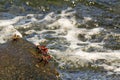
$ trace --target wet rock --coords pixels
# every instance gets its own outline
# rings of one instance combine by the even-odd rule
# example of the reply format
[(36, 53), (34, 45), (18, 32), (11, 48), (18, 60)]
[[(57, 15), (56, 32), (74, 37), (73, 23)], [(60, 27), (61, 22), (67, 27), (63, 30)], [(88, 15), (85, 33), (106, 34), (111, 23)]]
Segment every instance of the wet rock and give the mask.
[(94, 45), (88, 45), (82, 48), (83, 51), (90, 52), (105, 52), (106, 50), (101, 46), (97, 44), (92, 44)]
[(81, 30), (81, 31), (78, 35), (78, 39), (84, 42), (89, 41), (93, 43), (96, 42), (94, 43), (98, 42), (102, 42), (102, 41), (104, 38), (106, 34), (106, 30), (103, 28), (92, 28), (94, 29), (86, 30)]
[(98, 23), (94, 21), (90, 20), (85, 23), (83, 23), (77, 26), (79, 28), (83, 28), (90, 29), (98, 27)]
[(89, 41), (94, 42), (101, 42), (103, 39), (105, 34), (103, 33), (98, 33), (100, 34), (95, 34), (91, 35), (91, 40)]
[(23, 39), (20, 39), (16, 41), (10, 41), (6, 43), (0, 45), (0, 80), (9, 80), (7, 79), (12, 80), (59, 80), (60, 78), (59, 79), (59, 74), (56, 69), (53, 62), (51, 61), (46, 65), (42, 64), (45, 62), (39, 62), (37, 58), (35, 45), (34, 45), (27, 41)]
[(87, 39), (85, 38), (85, 34), (79, 34), (78, 37), (78, 39), (85, 42)]
[(119, 50), (120, 48), (120, 35), (118, 34), (111, 34), (107, 35), (104, 39), (104, 43), (105, 41), (104, 47), (110, 49), (115, 50)]

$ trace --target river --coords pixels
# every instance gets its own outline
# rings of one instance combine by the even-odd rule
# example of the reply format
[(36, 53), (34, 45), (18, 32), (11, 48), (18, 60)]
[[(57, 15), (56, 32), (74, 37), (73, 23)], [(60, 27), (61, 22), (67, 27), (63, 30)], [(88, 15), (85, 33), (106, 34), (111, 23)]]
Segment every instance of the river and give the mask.
[(63, 80), (120, 80), (120, 1), (118, 0), (0, 0), (0, 44), (4, 43), (9, 40), (10, 37), (14, 34), (18, 34), (22, 37), (35, 44), (38, 45), (38, 44), (47, 46), (49, 49), (49, 53), (54, 56), (55, 59), (58, 64), (57, 66)]

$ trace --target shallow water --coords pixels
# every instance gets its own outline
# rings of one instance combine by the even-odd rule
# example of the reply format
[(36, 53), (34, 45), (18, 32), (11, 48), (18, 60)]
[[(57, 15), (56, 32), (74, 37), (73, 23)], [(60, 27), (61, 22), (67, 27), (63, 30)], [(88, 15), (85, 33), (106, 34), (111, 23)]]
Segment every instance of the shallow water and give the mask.
[(0, 11), (0, 43), (3, 43), (10, 39), (11, 35), (16, 33), (20, 35), (24, 38), (33, 43), (36, 44), (46, 45), (50, 50), (49, 51), (55, 58), (63, 80), (92, 80), (96, 79), (103, 80), (118, 80), (120, 79), (119, 74), (120, 76), (120, 53), (119, 55), (120, 49), (120, 1), (118, 0), (98, 0), (94, 1), (88, 0), (70, 0), (62, 1), (64, 0), (54, 1), (47, 0), (45, 1), (38, 1), (21, 0), (20, 5), (19, 3), (19, 7), (15, 5), (19, 2), (10, 2), (12, 3), (7, 2), (3, 3), (6, 5), (0, 4), (1, 7)]

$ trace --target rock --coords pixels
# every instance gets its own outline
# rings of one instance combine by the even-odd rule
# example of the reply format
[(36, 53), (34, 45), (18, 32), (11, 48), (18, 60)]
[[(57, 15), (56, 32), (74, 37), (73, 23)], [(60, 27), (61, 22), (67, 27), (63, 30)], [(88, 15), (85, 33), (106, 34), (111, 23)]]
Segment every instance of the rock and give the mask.
[(104, 39), (104, 44), (105, 42), (104, 47), (106, 48), (114, 50), (120, 50), (120, 34), (111, 34), (107, 35)]
[(42, 64), (45, 62), (39, 62), (37, 58), (36, 59), (37, 54), (36, 56), (36, 50), (35, 45), (34, 45), (31, 43), (21, 38), (16, 41), (10, 41), (6, 43), (0, 45), (0, 80), (60, 80), (60, 77), (58, 72), (57, 71), (57, 70), (54, 65), (54, 62), (50, 61), (47, 65)]

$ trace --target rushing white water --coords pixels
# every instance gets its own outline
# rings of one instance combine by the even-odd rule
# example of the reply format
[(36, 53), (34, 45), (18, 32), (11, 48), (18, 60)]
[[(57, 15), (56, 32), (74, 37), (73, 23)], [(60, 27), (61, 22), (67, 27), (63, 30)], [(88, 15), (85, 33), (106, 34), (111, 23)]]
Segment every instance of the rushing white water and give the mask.
[[(38, 44), (45, 45), (50, 49), (49, 51), (55, 58), (63, 80), (99, 80), (116, 80), (120, 79), (119, 74), (120, 76), (120, 33), (112, 32), (111, 33), (112, 30), (99, 25), (97, 21), (97, 15), (102, 15), (103, 11), (99, 9), (94, 12), (90, 11), (88, 15), (87, 7), (83, 6), (81, 10), (77, 11), (78, 9), (67, 8), (67, 9), (61, 11), (61, 13), (50, 12), (44, 16), (43, 14), (28, 14), (25, 16), (14, 16), (14, 18), (12, 19), (8, 17), (5, 21), (5, 19), (3, 15), (0, 21), (0, 43), (3, 43), (10, 39), (10, 37), (14, 34), (18, 34), (22, 37), (27, 39), (29, 41), (35, 44)], [(95, 14), (95, 12), (98, 12), (101, 11), (100, 13)], [(78, 15), (77, 17), (75, 16)]]

